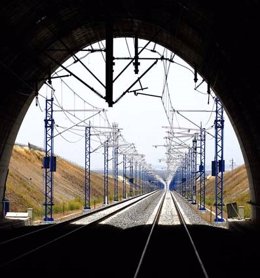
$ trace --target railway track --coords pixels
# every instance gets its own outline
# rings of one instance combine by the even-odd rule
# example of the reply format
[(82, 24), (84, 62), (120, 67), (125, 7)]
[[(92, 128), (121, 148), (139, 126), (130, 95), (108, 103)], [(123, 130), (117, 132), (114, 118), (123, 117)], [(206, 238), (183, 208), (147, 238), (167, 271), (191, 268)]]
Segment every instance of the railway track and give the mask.
[(19, 262), (26, 259), (29, 255), (32, 255), (49, 246), (55, 242), (63, 239), (71, 235), (80, 231), (80, 230), (89, 228), (111, 217), (125, 209), (129, 208), (135, 204), (147, 198), (156, 193), (156, 191), (140, 196), (125, 200), (119, 203), (115, 203), (76, 217), (56, 224), (47, 224), (32, 230), (10, 238), (0, 241), (0, 248), (1, 252), (0, 261), (0, 269), (8, 268), (17, 263), (20, 268)]
[[(34, 272), (41, 269), (39, 275), (51, 277), (62, 274), (66, 276), (77, 273), (84, 268), (89, 277), (104, 277), (105, 273), (109, 277), (139, 278), (144, 277), (168, 277), (169, 273), (174, 273), (187, 271), (181, 268), (189, 261), (189, 271), (181, 277), (190, 277), (190, 273), (195, 277), (209, 277), (186, 225), (181, 211), (175, 201), (174, 196), (169, 193), (154, 192), (103, 208), (64, 222), (45, 226), (13, 238), (6, 239), (0, 242), (1, 257), (0, 262), (0, 274), (6, 273), (10, 275), (17, 272), (28, 275), (28, 268)], [(114, 228), (110, 223), (115, 215), (121, 214), (121, 218), (125, 219), (124, 213), (143, 202), (149, 202), (148, 198), (158, 200), (157, 204), (145, 225), (123, 230), (118, 228)], [(175, 234), (169, 234), (168, 230), (169, 226), (175, 226)], [(173, 261), (168, 258), (174, 258), (177, 268), (169, 270)], [(106, 223), (103, 227), (100, 223)], [(166, 240), (170, 238), (170, 242)]]
[[(171, 226), (174, 219), (176, 225), (178, 223), (183, 231), (182, 239), (179, 236), (179, 240), (184, 240), (183, 243), (178, 242), (178, 246), (181, 246), (181, 249), (175, 251), (179, 252), (179, 257), (182, 257), (185, 253), (185, 261), (191, 262), (189, 272), (191, 272), (194, 277), (202, 277), (209, 278), (208, 274), (191, 234), (186, 224), (185, 216), (179, 206), (173, 194), (169, 192), (165, 192), (163, 198), (162, 197), (148, 235), (137, 267), (133, 278), (143, 277), (161, 277), (163, 269), (160, 265), (158, 269), (158, 264), (153, 264), (154, 259), (152, 257), (160, 255), (160, 251), (156, 242), (154, 243), (156, 239), (156, 228), (158, 234), (158, 225), (160, 225), (160, 219), (162, 216), (162, 209), (166, 202), (166, 198), (168, 198), (167, 203), (168, 209), (173, 211), (168, 217), (169, 218), (163, 220), (164, 224), (167, 224), (167, 220)], [(172, 270), (173, 275), (178, 273), (180, 270), (182, 277), (192, 277), (190, 276), (186, 276), (184, 269), (178, 269)], [(169, 204), (171, 201), (174, 206), (170, 208)], [(170, 251), (167, 255), (171, 256)], [(154, 274), (158, 271), (157, 276)], [(167, 267), (164, 263), (164, 268)]]

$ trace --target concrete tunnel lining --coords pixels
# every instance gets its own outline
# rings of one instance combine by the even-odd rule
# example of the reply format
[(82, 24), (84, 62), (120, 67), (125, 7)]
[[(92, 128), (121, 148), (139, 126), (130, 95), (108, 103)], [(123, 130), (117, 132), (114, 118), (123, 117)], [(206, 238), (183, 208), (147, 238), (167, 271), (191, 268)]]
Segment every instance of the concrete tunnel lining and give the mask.
[[(259, 45), (255, 38), (259, 24), (257, 13), (259, 6), (254, 0), (246, 3), (236, 3), (236, 10), (231, 2), (222, 6), (219, 2), (210, 4), (197, 1), (191, 3), (185, 0), (177, 1), (163, 1), (152, 3), (146, 0), (136, 1), (115, 1), (111, 3), (102, 0), (96, 1), (42, 1), (35, 0), (25, 4), (14, 0), (1, 3), (1, 13), (0, 27), (2, 38), (6, 38), (1, 42), (0, 75), (2, 88), (0, 110), (0, 199), (3, 197), (5, 181), (13, 145), (21, 123), (35, 95), (36, 87), (40, 88), (44, 79), (59, 66), (47, 58), (45, 54), (48, 49), (62, 48), (67, 51), (51, 51), (51, 56), (61, 63), (82, 48), (105, 38), (105, 24), (107, 20), (113, 20), (114, 32), (114, 37), (132, 36), (136, 35), (140, 38), (156, 42), (174, 52), (192, 66), (197, 68), (199, 74), (209, 82), (213, 90), (220, 98), (230, 119), (239, 140), (248, 173), (251, 196), (251, 201), (256, 204), (260, 204), (260, 174), (259, 170), (260, 162), (260, 133), (256, 116), (260, 109), (259, 103), (260, 98), (256, 65), (259, 60)], [(252, 206), (252, 220), (260, 221), (260, 210), (258, 206)], [(247, 56), (243, 57), (244, 52)]]

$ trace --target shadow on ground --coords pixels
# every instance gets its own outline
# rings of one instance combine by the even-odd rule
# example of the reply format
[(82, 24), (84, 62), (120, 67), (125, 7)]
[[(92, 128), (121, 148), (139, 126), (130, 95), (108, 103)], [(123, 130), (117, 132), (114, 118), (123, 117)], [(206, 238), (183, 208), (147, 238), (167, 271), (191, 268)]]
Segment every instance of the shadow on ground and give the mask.
[[(76, 277), (82, 274), (86, 277), (101, 277), (126, 278), (134, 276), (149, 230), (150, 226), (140, 226), (125, 230), (106, 225), (100, 225), (87, 229), (82, 229), (77, 233), (55, 242), (50, 246), (41, 249), (5, 267), (0, 268), (1, 277), (9, 276), (13, 277), (18, 274), (22, 277)], [(209, 277), (255, 277), (259, 267), (258, 254), (260, 249), (259, 230), (239, 226), (226, 229), (200, 225), (190, 225), (189, 229)], [(192, 247), (180, 226), (159, 226), (151, 238), (152, 245), (148, 247), (148, 256), (144, 257), (143, 264), (137, 277), (163, 278), (174, 277), (205, 277), (197, 265), (197, 258), (191, 255)], [(0, 230), (1, 239), (7, 238), (8, 236), (33, 230), (39, 227), (22, 227), (17, 229), (5, 230)], [(72, 224), (65, 228), (68, 232), (76, 227)], [(14, 252), (14, 244), (7, 252)], [(5, 253), (1, 252), (1, 256), (5, 256)]]

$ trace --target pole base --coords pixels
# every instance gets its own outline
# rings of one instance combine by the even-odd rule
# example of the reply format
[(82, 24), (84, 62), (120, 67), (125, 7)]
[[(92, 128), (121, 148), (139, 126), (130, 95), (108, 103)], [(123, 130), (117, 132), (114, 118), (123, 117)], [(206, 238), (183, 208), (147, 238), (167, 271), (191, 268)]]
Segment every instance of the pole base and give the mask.
[(43, 219), (45, 223), (53, 223), (54, 221), (55, 220), (51, 217), (46, 217)]
[(220, 223), (225, 222), (225, 219), (223, 218), (216, 218), (215, 217), (214, 222), (218, 223), (219, 222)]
[(89, 207), (84, 207), (83, 212), (86, 213), (84, 212), (88, 212), (92, 209)]

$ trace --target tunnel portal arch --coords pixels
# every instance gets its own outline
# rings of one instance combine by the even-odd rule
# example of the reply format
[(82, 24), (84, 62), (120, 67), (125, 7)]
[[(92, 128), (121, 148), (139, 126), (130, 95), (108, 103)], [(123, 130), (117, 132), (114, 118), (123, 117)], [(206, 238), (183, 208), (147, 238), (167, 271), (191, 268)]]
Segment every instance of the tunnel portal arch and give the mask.
[(260, 223), (260, 137), (259, 124), (256, 116), (260, 111), (259, 103), (260, 99), (257, 64), (259, 60), (259, 43), (255, 39), (260, 21), (258, 16), (259, 4), (255, 1), (248, 1), (236, 4), (235, 10), (232, 3), (227, 3), (223, 6), (219, 1), (212, 3), (204, 3), (200, 1), (191, 2), (186, 0), (172, 1), (163, 0), (152, 3), (146, 0), (136, 1), (106, 1), (102, 0), (94, 1), (41, 1), (35, 0), (25, 4), (20, 1), (12, 0), (1, 3), (0, 18), (1, 35), (3, 39), (1, 43), (0, 64), (1, 93), (0, 114), (0, 200), (4, 195), (4, 189), (11, 154), (14, 142), (20, 126), (27, 111), (38, 90), (46, 79), (59, 66), (45, 54), (51, 54), (54, 59), (60, 63), (64, 62), (73, 54), (90, 44), (105, 39), (105, 27), (108, 22), (113, 24), (113, 37), (138, 37), (147, 40), (151, 40), (171, 50), (193, 67), (197, 69), (199, 74), (209, 83), (213, 91), (219, 96), (232, 123), (234, 129), (238, 137), (248, 173), (252, 207), (252, 219)]

